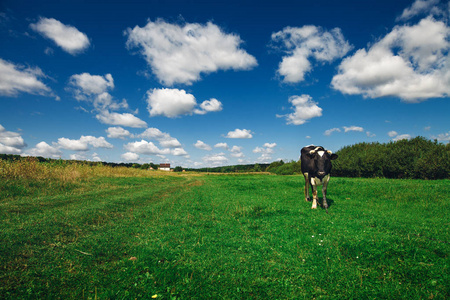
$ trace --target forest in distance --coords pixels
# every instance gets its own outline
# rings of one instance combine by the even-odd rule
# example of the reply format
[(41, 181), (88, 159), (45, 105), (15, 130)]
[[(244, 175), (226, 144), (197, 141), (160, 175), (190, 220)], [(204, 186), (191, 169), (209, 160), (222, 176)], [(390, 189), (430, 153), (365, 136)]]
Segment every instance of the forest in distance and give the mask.
[[(335, 153), (340, 157), (333, 161), (332, 176), (343, 177), (351, 177), (405, 179), (450, 179), (450, 143), (445, 144), (421, 136), (407, 140), (392, 141), (388, 143), (375, 142), (371, 143), (359, 143), (343, 147)], [(301, 174), (300, 160), (285, 162), (281, 160), (270, 163), (250, 164), (197, 168), (185, 168), (178, 166), (172, 169), (176, 172), (186, 171), (216, 173), (232, 173), (267, 172), (279, 175), (290, 175)], [(121, 163), (59, 160), (37, 157), (38, 161), (44, 163), (54, 163), (65, 164), (76, 163), (94, 166), (101, 165), (116, 167), (124, 167), (151, 170), (159, 169), (159, 165), (152, 163), (141, 164), (135, 163)], [(0, 160), (19, 160), (25, 158), (17, 155), (0, 154)]]

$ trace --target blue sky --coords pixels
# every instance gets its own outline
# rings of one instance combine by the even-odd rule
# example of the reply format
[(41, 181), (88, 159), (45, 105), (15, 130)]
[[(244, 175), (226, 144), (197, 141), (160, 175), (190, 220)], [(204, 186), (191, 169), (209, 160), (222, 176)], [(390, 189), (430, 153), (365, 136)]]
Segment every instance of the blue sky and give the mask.
[(449, 2), (436, 0), (396, 1), (136, 1), (39, 1), (3, 0), (0, 5), (0, 153), (95, 161), (153, 163), (170, 162), (173, 166), (200, 167), (298, 159), (301, 147), (311, 144), (321, 145), (333, 151), (358, 142), (386, 142), (420, 135), (446, 143), (450, 141), (450, 57)]

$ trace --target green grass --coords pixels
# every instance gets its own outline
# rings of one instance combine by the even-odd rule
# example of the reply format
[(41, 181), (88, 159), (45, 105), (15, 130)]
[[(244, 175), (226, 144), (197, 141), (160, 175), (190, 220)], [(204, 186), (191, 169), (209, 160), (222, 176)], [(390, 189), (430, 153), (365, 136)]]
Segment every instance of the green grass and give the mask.
[(311, 210), (311, 203), (303, 200), (303, 176), (238, 175), (127, 177), (101, 177), (72, 182), (63, 188), (46, 189), (39, 183), (27, 182), (27, 191), (23, 192), (23, 180), (9, 180), (7, 193), (0, 194), (0, 299), (150, 299), (156, 295), (157, 299), (443, 299), (450, 298), (450, 243), (449, 236), (450, 180), (434, 181), (332, 178), (328, 189), (329, 215), (323, 209)]

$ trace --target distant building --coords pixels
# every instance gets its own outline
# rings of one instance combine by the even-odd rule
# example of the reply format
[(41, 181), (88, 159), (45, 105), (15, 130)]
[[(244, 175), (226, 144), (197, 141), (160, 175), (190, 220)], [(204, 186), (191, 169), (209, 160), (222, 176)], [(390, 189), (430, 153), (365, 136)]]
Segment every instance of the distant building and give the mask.
[(163, 171), (171, 171), (170, 167), (170, 163), (161, 163), (159, 169)]

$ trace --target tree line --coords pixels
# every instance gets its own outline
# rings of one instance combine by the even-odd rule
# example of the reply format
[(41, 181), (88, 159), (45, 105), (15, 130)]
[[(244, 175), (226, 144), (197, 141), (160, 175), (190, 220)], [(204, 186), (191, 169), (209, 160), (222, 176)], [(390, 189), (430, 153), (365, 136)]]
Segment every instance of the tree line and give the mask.
[[(332, 176), (345, 177), (364, 177), (369, 178), (374, 177), (420, 179), (443, 179), (450, 178), (450, 143), (444, 144), (421, 137), (417, 138), (386, 143), (359, 143), (344, 147), (337, 151), (339, 158), (333, 162)], [(279, 175), (290, 175), (301, 174), (301, 168), (300, 161), (285, 162), (281, 160), (266, 164), (254, 164), (223, 166), (210, 168), (186, 169), (188, 171), (216, 173), (236, 173), (259, 172), (268, 172)], [(36, 157), (41, 162), (48, 162), (65, 164), (74, 162), (94, 166), (99, 164), (114, 167), (126, 167), (144, 169), (159, 169), (158, 165), (151, 163), (142, 164), (132, 163), (118, 163), (58, 160), (40, 157)], [(14, 155), (0, 154), (0, 160), (11, 160), (24, 159), (20, 155)], [(173, 170), (181, 172), (183, 168), (177, 167)]]

